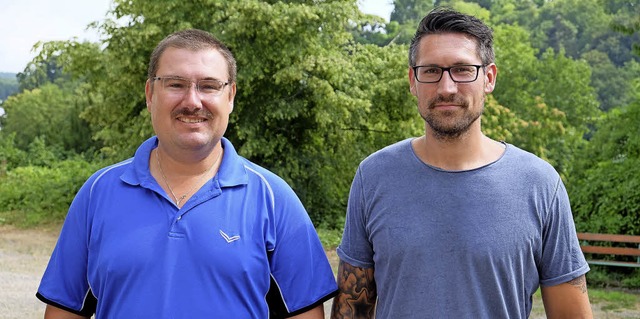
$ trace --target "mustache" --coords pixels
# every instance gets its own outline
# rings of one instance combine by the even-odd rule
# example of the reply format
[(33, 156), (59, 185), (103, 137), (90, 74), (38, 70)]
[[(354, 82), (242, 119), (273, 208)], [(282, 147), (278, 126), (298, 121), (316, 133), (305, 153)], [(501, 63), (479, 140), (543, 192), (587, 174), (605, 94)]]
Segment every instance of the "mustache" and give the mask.
[(468, 101), (465, 100), (462, 96), (454, 94), (455, 95), (443, 96), (444, 95), (439, 95), (428, 103), (428, 107), (431, 109), (435, 108), (437, 104), (448, 103), (459, 105), (465, 108), (468, 108)]
[(184, 108), (180, 108), (173, 111), (172, 110), (171, 117), (186, 116), (199, 117), (203, 117), (207, 119), (213, 119), (213, 114), (207, 110), (203, 108), (195, 109)]

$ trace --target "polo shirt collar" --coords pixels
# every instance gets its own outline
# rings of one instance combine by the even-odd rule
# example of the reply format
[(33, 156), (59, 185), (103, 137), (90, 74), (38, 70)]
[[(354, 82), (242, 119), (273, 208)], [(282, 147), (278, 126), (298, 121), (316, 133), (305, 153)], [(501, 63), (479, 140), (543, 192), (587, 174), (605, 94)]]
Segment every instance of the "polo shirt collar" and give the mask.
[[(214, 179), (218, 178), (219, 187), (231, 187), (248, 183), (248, 177), (245, 165), (246, 160), (238, 155), (230, 141), (223, 137), (221, 141), (224, 152), (221, 164)], [(150, 173), (149, 164), (149, 160), (152, 150), (156, 148), (158, 143), (157, 136), (153, 136), (142, 143), (136, 151), (133, 160), (133, 164), (121, 175), (121, 179), (125, 182), (132, 185), (140, 185), (144, 187), (151, 187), (151, 184), (158, 184)]]
[(246, 184), (248, 183), (248, 175), (245, 166), (247, 161), (238, 154), (230, 141), (223, 137), (221, 141), (224, 152), (222, 162), (217, 174), (218, 181), (221, 187), (229, 187)]

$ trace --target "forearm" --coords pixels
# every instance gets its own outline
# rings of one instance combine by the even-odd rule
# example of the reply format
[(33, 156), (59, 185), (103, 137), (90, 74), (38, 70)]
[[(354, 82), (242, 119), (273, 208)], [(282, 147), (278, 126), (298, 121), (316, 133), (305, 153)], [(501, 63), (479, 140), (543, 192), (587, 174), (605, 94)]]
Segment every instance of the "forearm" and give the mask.
[(542, 296), (546, 314), (548, 319), (555, 319), (574, 318), (578, 319), (582, 318), (589, 319), (593, 318), (592, 312), (588, 296), (586, 281), (585, 276), (583, 275), (568, 282), (554, 286), (546, 287), (541, 287)]
[(324, 309), (323, 305), (321, 305), (301, 314), (291, 317), (289, 318), (294, 319), (324, 319)]
[(338, 271), (338, 286), (339, 290), (338, 294), (334, 299), (331, 315), (331, 319), (366, 319), (373, 318), (377, 294), (375, 281), (373, 276), (374, 272), (373, 269), (368, 269), (355, 267), (340, 260)]
[(49, 305), (47, 305), (45, 311), (44, 315), (44, 319), (87, 319), (90, 317), (85, 317), (77, 315), (59, 308)]

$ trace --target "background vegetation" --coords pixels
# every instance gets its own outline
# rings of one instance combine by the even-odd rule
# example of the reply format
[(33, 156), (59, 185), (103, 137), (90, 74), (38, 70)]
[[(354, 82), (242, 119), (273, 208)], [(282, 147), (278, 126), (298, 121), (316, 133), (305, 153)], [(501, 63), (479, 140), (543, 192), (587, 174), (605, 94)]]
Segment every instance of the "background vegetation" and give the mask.
[(4, 100), (9, 96), (17, 92), (18, 92), (18, 83), (15, 74), (11, 73), (6, 73), (0, 72), (0, 102)]
[[(578, 231), (585, 231), (640, 235), (640, 5), (634, 0), (491, 0), (463, 1), (395, 0), (390, 22), (360, 13), (355, 0), (301, 0), (279, 1), (237, 0), (201, 0), (184, 2), (115, 0), (112, 11), (102, 20), (91, 25), (102, 33), (102, 43), (66, 41), (39, 43), (40, 54), (15, 78), (0, 77), (0, 105), (5, 113), (0, 118), (0, 222), (26, 226), (61, 220), (79, 186), (97, 168), (132, 156), (139, 143), (153, 134), (143, 99), (147, 60), (156, 43), (173, 31), (190, 27), (208, 30), (230, 46), (239, 63), (237, 102), (227, 135), (242, 155), (284, 177), (299, 195), (329, 245), (339, 240), (350, 183), (358, 163), (367, 155), (388, 144), (422, 133), (423, 123), (416, 111), (416, 100), (409, 93), (407, 75), (407, 45), (420, 18), (435, 5), (447, 5), (479, 17), (494, 29), (499, 77), (496, 91), (488, 98), (483, 123), (486, 134), (529, 150), (551, 163), (560, 172), (569, 190)], [(630, 280), (626, 286), (640, 286), (640, 280)], [(622, 270), (625, 276), (636, 274), (632, 271)]]

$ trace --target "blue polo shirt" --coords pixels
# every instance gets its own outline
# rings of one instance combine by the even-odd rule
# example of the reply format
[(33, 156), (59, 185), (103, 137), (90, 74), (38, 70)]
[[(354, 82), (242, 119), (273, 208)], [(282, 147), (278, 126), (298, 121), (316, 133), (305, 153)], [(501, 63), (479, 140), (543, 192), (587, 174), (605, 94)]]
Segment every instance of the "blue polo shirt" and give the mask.
[(90, 177), (77, 194), (70, 208), (59, 238), (37, 292), (37, 297), (42, 301), (78, 314), (87, 316), (95, 312), (97, 318), (265, 318), (295, 315), (317, 306), (335, 295), (337, 288), (334, 276), (316, 232), (303, 206), (293, 191), (281, 178), (239, 156), (229, 141), (223, 138), (224, 155), (217, 175), (210, 180), (180, 208), (175, 205), (149, 172), (150, 153), (157, 145), (157, 137), (152, 137), (141, 145), (133, 158), (100, 170)]

